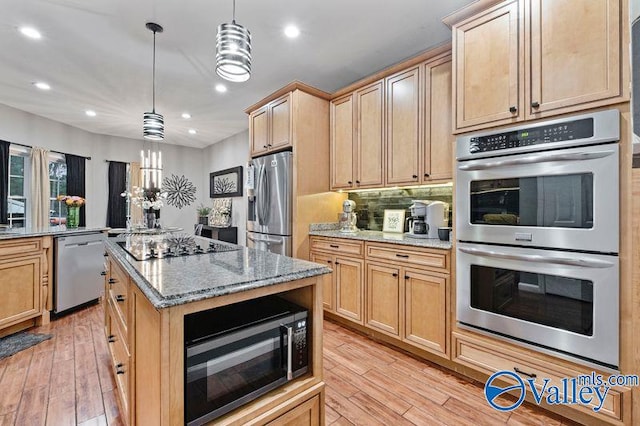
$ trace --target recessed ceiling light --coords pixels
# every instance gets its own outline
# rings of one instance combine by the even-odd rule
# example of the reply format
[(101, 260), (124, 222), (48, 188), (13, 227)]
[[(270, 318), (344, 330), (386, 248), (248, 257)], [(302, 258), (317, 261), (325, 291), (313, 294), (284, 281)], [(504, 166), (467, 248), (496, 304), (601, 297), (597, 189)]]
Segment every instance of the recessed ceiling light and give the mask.
[(223, 93), (227, 91), (227, 89), (225, 85), (221, 84), (216, 84), (215, 89), (217, 91), (221, 93)]
[(194, 129), (189, 129), (188, 132), (190, 134), (194, 135), (198, 132)]
[(294, 25), (288, 25), (284, 30), (285, 35), (290, 38), (295, 38), (299, 36), (300, 32), (300, 30)]
[(44, 90), (49, 90), (51, 89), (50, 85), (44, 82), (34, 82), (33, 85), (39, 89)]
[(181, 117), (184, 119), (189, 119), (191, 118), (191, 114), (190, 114), (186, 112), (184, 113), (182, 113)]
[(90, 117), (94, 117), (98, 114), (93, 110), (87, 110), (86, 109), (85, 114)]
[(41, 39), (41, 36), (42, 37), (40, 32), (34, 28), (30, 27), (20, 27), (19, 30), (24, 36), (34, 39)]

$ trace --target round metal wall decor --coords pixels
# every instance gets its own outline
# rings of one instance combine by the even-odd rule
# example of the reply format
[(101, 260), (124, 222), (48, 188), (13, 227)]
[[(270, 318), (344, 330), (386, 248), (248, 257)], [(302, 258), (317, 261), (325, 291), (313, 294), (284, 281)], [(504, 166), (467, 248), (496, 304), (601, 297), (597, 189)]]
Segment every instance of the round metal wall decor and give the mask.
[(162, 183), (162, 191), (167, 194), (166, 202), (170, 205), (181, 209), (195, 201), (196, 187), (184, 175), (180, 176), (172, 174), (171, 176), (165, 177)]

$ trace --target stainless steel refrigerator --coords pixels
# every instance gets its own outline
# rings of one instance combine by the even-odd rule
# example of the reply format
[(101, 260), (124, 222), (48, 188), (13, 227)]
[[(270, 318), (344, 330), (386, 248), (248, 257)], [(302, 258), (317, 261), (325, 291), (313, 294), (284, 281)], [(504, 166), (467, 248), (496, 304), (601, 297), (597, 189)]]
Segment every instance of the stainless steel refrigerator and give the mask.
[(250, 164), (253, 169), (253, 189), (248, 189), (247, 240), (247, 246), (266, 251), (291, 256), (292, 250), (292, 152), (281, 152), (253, 159)]

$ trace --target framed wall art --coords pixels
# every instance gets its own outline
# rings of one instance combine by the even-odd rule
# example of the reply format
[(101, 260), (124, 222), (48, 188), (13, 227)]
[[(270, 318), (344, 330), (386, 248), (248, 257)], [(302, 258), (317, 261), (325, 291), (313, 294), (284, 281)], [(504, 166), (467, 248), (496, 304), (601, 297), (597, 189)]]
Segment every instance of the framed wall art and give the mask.
[(405, 210), (395, 209), (385, 209), (384, 212), (383, 228), (382, 232), (399, 233), (404, 233)]
[(210, 198), (224, 198), (229, 197), (242, 196), (243, 190), (243, 170), (242, 166), (235, 167), (210, 173)]

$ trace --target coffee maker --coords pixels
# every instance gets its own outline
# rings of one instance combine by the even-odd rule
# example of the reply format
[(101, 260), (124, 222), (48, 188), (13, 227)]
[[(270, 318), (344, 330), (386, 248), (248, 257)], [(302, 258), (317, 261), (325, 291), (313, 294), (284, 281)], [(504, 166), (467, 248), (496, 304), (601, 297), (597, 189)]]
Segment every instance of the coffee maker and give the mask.
[(358, 228), (356, 227), (357, 217), (355, 211), (356, 202), (347, 199), (342, 203), (343, 212), (339, 216), (340, 232), (345, 233), (354, 233), (358, 231)]
[(429, 227), (426, 221), (427, 211), (427, 206), (426, 202), (418, 200), (413, 200), (413, 203), (410, 207), (411, 216), (406, 219), (408, 231), (407, 235), (410, 237), (419, 238), (428, 238)]

